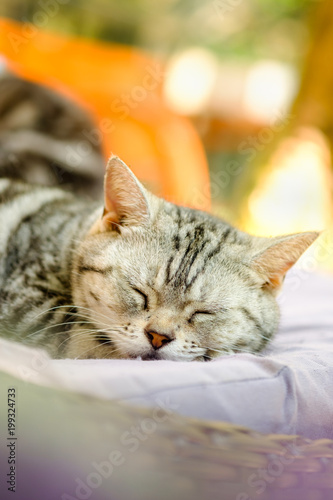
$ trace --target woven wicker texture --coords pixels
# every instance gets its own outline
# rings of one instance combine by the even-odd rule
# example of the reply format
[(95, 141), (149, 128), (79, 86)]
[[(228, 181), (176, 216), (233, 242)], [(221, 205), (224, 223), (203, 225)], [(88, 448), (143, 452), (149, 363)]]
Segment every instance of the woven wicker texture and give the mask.
[[(28, 500), (32, 498), (44, 498), (77, 499), (85, 496), (74, 496), (77, 477), (89, 485), (89, 474), (96, 473), (93, 463), (105, 463), (114, 449), (124, 456), (123, 465), (115, 466), (112, 477), (100, 477), (98, 488), (84, 497), (96, 500), (166, 500), (173, 498), (187, 500), (267, 500), (324, 500), (333, 499), (333, 440), (323, 439), (314, 441), (298, 436), (257, 433), (249, 429), (227, 423), (197, 420), (173, 414), (167, 407), (161, 406), (157, 409), (136, 407), (29, 384), (0, 373), (0, 401), (5, 401), (7, 387), (15, 386), (17, 391), (17, 413), (19, 425), (19, 468), (21, 489), (15, 496), (16, 500)], [(6, 416), (5, 405), (0, 406), (0, 430), (6, 430)], [(0, 465), (6, 447), (0, 436)], [(49, 479), (40, 483), (41, 476)], [(34, 485), (33, 477), (39, 478)]]
[[(172, 471), (172, 475), (181, 478), (187, 478), (196, 484), (196, 498), (230, 500), (248, 500), (252, 499), (269, 500), (323, 500), (333, 499), (333, 441), (328, 439), (312, 440), (298, 436), (271, 434), (264, 435), (247, 428), (223, 422), (214, 422), (197, 420), (175, 416), (167, 426), (159, 431), (159, 439), (154, 444), (150, 441), (142, 452), (142, 458), (151, 459), (152, 454), (159, 456), (159, 461), (163, 460), (167, 470)], [(134, 411), (137, 419), (139, 409)], [(144, 410), (142, 414), (143, 419), (147, 412)]]

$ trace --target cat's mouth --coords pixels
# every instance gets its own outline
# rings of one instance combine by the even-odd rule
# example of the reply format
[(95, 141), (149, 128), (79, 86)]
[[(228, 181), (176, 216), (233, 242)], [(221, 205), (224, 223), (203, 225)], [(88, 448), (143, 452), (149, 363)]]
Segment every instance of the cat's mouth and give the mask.
[(164, 359), (157, 353), (154, 352), (146, 354), (142, 356), (141, 355), (141, 359), (145, 361), (154, 360), (159, 360)]
[(127, 355), (128, 359), (138, 360), (149, 361), (154, 361), (158, 360), (165, 361), (186, 361), (186, 359), (182, 359), (182, 357), (172, 356), (165, 354), (162, 352), (150, 351), (152, 352), (147, 352), (143, 354), (138, 354), (128, 353)]
[(148, 353), (141, 355), (137, 355), (129, 354), (128, 357), (130, 359), (137, 359), (145, 361), (163, 360), (184, 361), (205, 361), (203, 362), (211, 361), (212, 358), (207, 356), (197, 356), (199, 357), (188, 360), (190, 359), (172, 358), (174, 359), (167, 358), (160, 354), (156, 352), (150, 352), (152, 353)]
[(154, 360), (160, 360), (164, 359), (161, 355), (155, 352), (150, 352), (152, 353), (140, 354), (132, 354), (128, 353), (127, 355), (128, 359), (132, 359), (135, 360), (140, 359), (145, 361)]

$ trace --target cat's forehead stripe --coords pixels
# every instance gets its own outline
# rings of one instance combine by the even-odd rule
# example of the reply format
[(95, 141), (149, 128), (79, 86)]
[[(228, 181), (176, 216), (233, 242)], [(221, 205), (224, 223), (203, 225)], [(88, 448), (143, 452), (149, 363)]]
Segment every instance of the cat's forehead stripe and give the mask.
[[(182, 270), (179, 266), (179, 272), (176, 273), (177, 277), (175, 281), (175, 285), (182, 280), (183, 280), (186, 285), (189, 286), (188, 279), (189, 275), (192, 267), (197, 258), (199, 257), (204, 248), (210, 241), (209, 239), (204, 239), (199, 244), (197, 240), (193, 241), (190, 249), (188, 253), (188, 258), (183, 261), (183, 266)], [(189, 252), (191, 251), (193, 246), (193, 252)]]
[(207, 220), (207, 213), (203, 220), (203, 214), (176, 206), (173, 212), (171, 212), (173, 220), (176, 225), (171, 239), (174, 252), (168, 259), (165, 266), (165, 284), (169, 284), (176, 288), (182, 286), (187, 290), (194, 284), (200, 275), (204, 273), (208, 262), (215, 256), (220, 253), (224, 244), (237, 244), (239, 238), (236, 230), (227, 223), (222, 227), (220, 220), (218, 225), (213, 217)]
[[(206, 225), (202, 222), (197, 223), (193, 228), (193, 213), (189, 220), (183, 222), (188, 226), (186, 234), (182, 241), (187, 245), (181, 247), (181, 242), (179, 234), (177, 232), (177, 252), (168, 259), (165, 270), (165, 283), (171, 283), (175, 288), (183, 285), (187, 288), (191, 287), (204, 268), (206, 262), (218, 252), (220, 248), (220, 243), (212, 248), (211, 247), (215, 239), (210, 227), (207, 231)], [(178, 208), (176, 221), (178, 226), (181, 226), (182, 218), (181, 220), (180, 211)], [(177, 257), (178, 264), (177, 268), (171, 273), (171, 266)], [(208, 254), (203, 252), (206, 247), (208, 248)], [(192, 269), (194, 274), (190, 277)]]

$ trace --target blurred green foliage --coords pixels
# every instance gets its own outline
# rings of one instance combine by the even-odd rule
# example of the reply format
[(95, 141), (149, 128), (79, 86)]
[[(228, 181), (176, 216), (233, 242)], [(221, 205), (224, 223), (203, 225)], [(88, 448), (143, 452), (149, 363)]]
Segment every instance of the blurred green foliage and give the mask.
[(147, 0), (70, 0), (66, 2), (62, 0), (1, 0), (0, 14), (24, 22), (32, 22), (38, 25), (36, 12), (51, 10), (54, 5), (53, 14), (49, 15), (45, 28), (114, 42), (136, 45), (162, 55), (166, 55), (191, 45), (201, 46), (209, 49), (222, 58), (245, 58), (251, 60), (264, 57), (277, 58), (295, 63), (302, 55), (308, 36), (304, 21), (310, 9), (316, 6), (319, 0)]

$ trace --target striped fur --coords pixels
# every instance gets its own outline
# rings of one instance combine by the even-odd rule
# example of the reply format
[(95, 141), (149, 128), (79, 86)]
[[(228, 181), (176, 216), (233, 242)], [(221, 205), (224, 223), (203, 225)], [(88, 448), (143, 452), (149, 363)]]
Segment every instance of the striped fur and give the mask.
[(145, 190), (126, 166), (114, 156), (107, 167), (104, 210), (93, 202), (84, 201), (59, 189), (38, 187), (7, 179), (0, 179), (0, 312), (1, 334), (28, 344), (43, 347), (54, 357), (89, 358), (131, 358), (183, 360), (206, 360), (231, 352), (259, 352), (277, 329), (279, 313), (275, 298), (276, 290), (288, 268), (318, 235), (309, 233), (276, 239), (255, 238), (206, 213), (174, 205), (154, 196)]
[(104, 167), (101, 145), (96, 127), (87, 113), (73, 102), (61, 95), (43, 86), (21, 79), (9, 74), (0, 74), (0, 177), (7, 177), (31, 183), (37, 183), (49, 186), (56, 186), (61, 182), (64, 189), (74, 192), (99, 198), (101, 192)]

